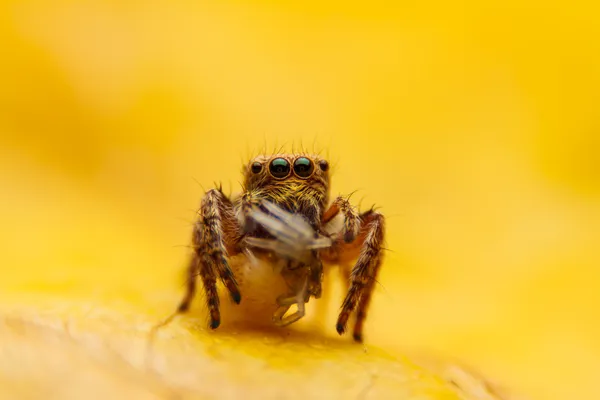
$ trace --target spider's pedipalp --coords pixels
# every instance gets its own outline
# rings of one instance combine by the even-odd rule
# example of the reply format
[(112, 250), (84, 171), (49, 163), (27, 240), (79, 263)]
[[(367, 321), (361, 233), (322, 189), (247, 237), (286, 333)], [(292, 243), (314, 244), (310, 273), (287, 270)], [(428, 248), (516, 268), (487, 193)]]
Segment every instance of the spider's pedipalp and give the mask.
[(344, 216), (343, 235), (344, 241), (348, 243), (352, 242), (358, 233), (360, 226), (360, 217), (355, 207), (354, 208), (348, 200), (350, 196), (346, 197), (338, 196), (324, 214), (322, 218), (323, 224), (327, 224), (336, 216), (340, 213)]

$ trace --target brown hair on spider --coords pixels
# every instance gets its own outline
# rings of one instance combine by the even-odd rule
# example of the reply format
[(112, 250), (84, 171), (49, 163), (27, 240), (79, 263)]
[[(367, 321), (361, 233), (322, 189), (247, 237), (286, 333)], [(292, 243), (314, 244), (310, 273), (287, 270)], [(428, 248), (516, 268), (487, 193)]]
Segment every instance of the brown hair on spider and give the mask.
[[(317, 155), (301, 154), (276, 154), (270, 156), (260, 155), (251, 160), (246, 167), (244, 173), (245, 177), (243, 190), (247, 193), (254, 193), (254, 197), (259, 197), (272, 202), (291, 212), (304, 214), (309, 220), (321, 214), (329, 200), (329, 162)], [(314, 221), (309, 222), (314, 226)]]

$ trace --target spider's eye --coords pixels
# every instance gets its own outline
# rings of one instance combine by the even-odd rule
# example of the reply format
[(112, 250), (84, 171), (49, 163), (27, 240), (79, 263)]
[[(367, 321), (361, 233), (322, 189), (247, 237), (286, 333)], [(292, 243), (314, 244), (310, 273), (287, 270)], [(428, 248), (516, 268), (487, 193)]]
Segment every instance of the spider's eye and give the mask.
[(274, 178), (284, 178), (289, 175), (290, 171), (290, 165), (288, 161), (282, 158), (277, 158), (272, 160), (270, 164), (270, 172)]
[(326, 160), (323, 160), (319, 161), (319, 167), (320, 167), (322, 171), (327, 171), (329, 169), (329, 165), (327, 161)]
[(310, 176), (313, 171), (313, 165), (312, 161), (305, 157), (299, 157), (294, 163), (294, 171), (296, 175), (302, 178), (306, 178), (306, 177)]
[(252, 173), (257, 174), (261, 172), (262, 168), (262, 164), (259, 162), (254, 162), (251, 167), (251, 169)]

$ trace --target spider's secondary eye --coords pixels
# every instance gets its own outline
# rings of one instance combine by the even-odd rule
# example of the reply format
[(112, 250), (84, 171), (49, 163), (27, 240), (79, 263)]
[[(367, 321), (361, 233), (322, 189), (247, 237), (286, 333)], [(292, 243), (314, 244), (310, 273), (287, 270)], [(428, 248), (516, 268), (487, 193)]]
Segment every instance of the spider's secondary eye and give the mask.
[(310, 176), (313, 171), (313, 164), (310, 159), (303, 157), (299, 157), (294, 163), (294, 171), (297, 176), (304, 178)]
[(251, 171), (255, 174), (257, 174), (261, 172), (262, 168), (262, 164), (259, 162), (254, 162), (251, 167)]
[(327, 161), (326, 160), (323, 160), (319, 161), (319, 167), (320, 167), (322, 171), (327, 171), (329, 167), (329, 165)]
[(282, 158), (277, 158), (272, 160), (270, 164), (270, 171), (272, 175), (276, 178), (284, 178), (289, 175), (290, 171), (290, 165), (288, 161)]

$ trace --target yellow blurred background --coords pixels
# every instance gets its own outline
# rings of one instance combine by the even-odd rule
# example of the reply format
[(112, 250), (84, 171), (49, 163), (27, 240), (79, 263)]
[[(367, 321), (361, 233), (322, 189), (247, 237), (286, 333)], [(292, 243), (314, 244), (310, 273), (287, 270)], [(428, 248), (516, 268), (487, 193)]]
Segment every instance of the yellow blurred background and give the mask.
[[(600, 399), (597, 377), (600, 360), (600, 17), (597, 2), (397, 2), (295, 2), (223, 0), (214, 2), (4, 1), (0, 7), (0, 177), (1, 259), (0, 298), (4, 306), (30, 302), (43, 306), (45, 295), (156, 315), (168, 313), (179, 300), (192, 218), (204, 190), (219, 181), (237, 193), (241, 162), (264, 147), (300, 145), (325, 151), (335, 165), (333, 195), (358, 190), (355, 200), (364, 197), (363, 208), (376, 203), (388, 218), (388, 252), (366, 330), (366, 341), (393, 354), (458, 360), (522, 399)], [(337, 297), (332, 305), (326, 334), (333, 337)]]

